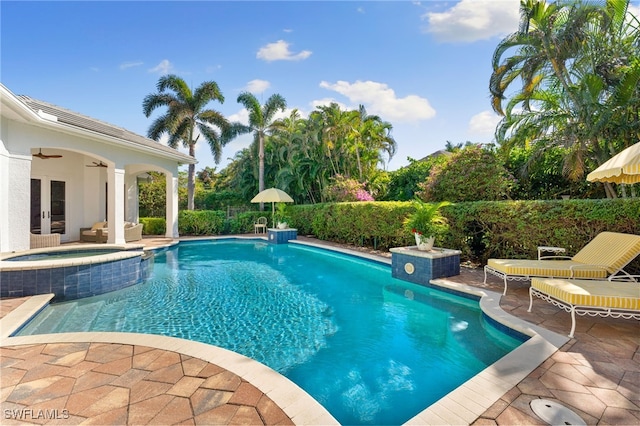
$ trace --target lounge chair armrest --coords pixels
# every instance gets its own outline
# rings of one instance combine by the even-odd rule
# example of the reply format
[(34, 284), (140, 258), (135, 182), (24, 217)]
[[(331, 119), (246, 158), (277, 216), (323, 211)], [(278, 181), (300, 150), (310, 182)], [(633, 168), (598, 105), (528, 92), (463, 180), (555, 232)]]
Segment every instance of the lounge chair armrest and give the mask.
[(544, 246), (539, 246), (537, 247), (538, 253), (538, 260), (553, 258), (557, 256), (542, 256), (543, 251), (544, 252), (551, 252), (555, 254), (564, 253), (567, 251), (564, 247)]
[(609, 279), (609, 281), (622, 282), (640, 282), (640, 275), (636, 275), (626, 274), (628, 275), (614, 276), (612, 275)]
[(605, 270), (609, 269), (607, 265), (587, 264), (583, 264), (585, 265), (574, 265), (570, 266), (570, 270), (580, 269), (582, 268), (587, 269), (600, 268)]
[(604, 270), (606, 272), (608, 272), (608, 266), (606, 265), (586, 264), (582, 265), (571, 265), (569, 269), (571, 273), (571, 278), (573, 278), (573, 271), (577, 270), (578, 269), (589, 269), (600, 268)]
[(570, 260), (573, 258), (570, 256), (558, 256), (554, 255), (552, 256), (542, 256), (537, 260), (554, 259), (563, 259)]

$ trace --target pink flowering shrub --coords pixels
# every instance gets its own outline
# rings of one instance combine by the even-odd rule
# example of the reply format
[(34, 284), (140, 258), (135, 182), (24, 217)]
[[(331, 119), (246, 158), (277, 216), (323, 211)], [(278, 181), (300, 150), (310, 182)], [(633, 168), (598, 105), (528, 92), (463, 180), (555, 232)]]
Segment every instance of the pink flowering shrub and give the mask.
[(365, 201), (374, 201), (374, 199), (369, 192), (365, 189), (365, 185), (354, 179), (348, 178), (341, 175), (336, 175), (325, 189), (323, 193), (326, 202), (342, 202)]

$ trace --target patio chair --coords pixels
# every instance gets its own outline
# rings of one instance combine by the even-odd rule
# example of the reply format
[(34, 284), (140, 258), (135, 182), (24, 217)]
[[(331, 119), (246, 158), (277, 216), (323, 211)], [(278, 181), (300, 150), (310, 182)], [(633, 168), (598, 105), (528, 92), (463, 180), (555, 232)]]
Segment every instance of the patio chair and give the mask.
[(30, 233), (30, 249), (52, 247), (60, 246), (60, 234), (56, 233), (50, 234), (36, 234)]
[(640, 320), (640, 282), (636, 282), (608, 280), (589, 280), (542, 278), (532, 278), (529, 291), (530, 301), (528, 312), (532, 312), (533, 296), (540, 298), (570, 313), (572, 323), (569, 337), (573, 339), (576, 325), (576, 315), (586, 315)]
[(268, 221), (266, 217), (259, 217), (256, 223), (254, 223), (254, 233), (266, 233)]
[(564, 256), (548, 256), (537, 260), (521, 259), (489, 259), (484, 269), (484, 281), (486, 285), (487, 272), (503, 279), (504, 283), (504, 291), (502, 295), (506, 295), (508, 280), (523, 281), (528, 280), (532, 277), (593, 279), (611, 279), (619, 273), (630, 276), (623, 268), (640, 253), (640, 236), (631, 234), (608, 232), (602, 232), (572, 257)]
[(124, 228), (125, 236), (125, 242), (138, 241), (142, 239), (142, 233), (144, 224), (140, 223), (125, 222)]

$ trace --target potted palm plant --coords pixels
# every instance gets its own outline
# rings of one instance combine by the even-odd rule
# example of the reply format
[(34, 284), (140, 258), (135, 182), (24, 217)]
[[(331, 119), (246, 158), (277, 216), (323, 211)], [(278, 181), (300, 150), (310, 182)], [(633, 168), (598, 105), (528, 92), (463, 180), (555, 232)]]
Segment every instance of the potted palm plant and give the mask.
[(277, 203), (276, 206), (275, 220), (277, 224), (276, 227), (279, 229), (284, 229), (288, 228), (288, 220), (289, 220), (286, 213), (286, 209), (287, 207), (285, 203)]
[(446, 218), (441, 215), (440, 208), (451, 203), (447, 202), (431, 203), (426, 203), (419, 199), (414, 200), (415, 211), (408, 216), (404, 222), (405, 229), (413, 234), (416, 241), (416, 245), (419, 250), (431, 250), (436, 238), (444, 235), (448, 228)]

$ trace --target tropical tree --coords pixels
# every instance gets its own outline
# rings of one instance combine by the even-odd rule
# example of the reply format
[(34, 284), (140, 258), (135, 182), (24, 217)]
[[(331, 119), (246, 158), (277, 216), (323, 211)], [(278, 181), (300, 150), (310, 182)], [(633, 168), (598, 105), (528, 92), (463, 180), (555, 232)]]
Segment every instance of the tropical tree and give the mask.
[[(264, 178), (290, 194), (296, 203), (313, 203), (327, 201), (327, 187), (336, 176), (353, 179), (374, 197), (383, 196), (389, 179), (387, 174), (376, 167), (384, 163), (387, 156), (391, 158), (395, 151), (395, 141), (391, 136), (391, 125), (376, 116), (367, 114), (364, 108), (342, 111), (337, 104), (318, 107), (304, 120), (296, 109), (287, 116), (272, 122), (264, 138)], [(238, 154), (228, 168), (229, 182), (235, 191), (242, 193), (257, 189), (255, 183), (260, 173), (251, 165), (252, 160), (258, 157), (258, 141), (248, 149)], [(244, 126), (235, 124), (233, 133), (237, 133)]]
[[(180, 143), (189, 150), (189, 155), (195, 158), (195, 147), (201, 134), (209, 145), (215, 161), (219, 164), (222, 148), (227, 140), (222, 136), (230, 131), (230, 125), (227, 119), (220, 113), (212, 109), (204, 109), (210, 101), (224, 102), (224, 98), (216, 82), (212, 81), (205, 81), (193, 92), (183, 79), (175, 75), (166, 75), (159, 79), (156, 86), (158, 92), (146, 96), (142, 103), (144, 115), (148, 118), (154, 110), (161, 107), (167, 107), (166, 113), (156, 118), (152, 123), (147, 133), (148, 137), (158, 141), (164, 133), (168, 135), (168, 145), (173, 148), (177, 148)], [(187, 209), (194, 210), (195, 164), (190, 164), (188, 168), (188, 196)]]
[[(600, 164), (629, 143), (629, 139), (636, 141), (640, 130), (639, 109), (640, 54), (640, 36), (637, 19), (627, 13), (629, 0), (608, 0), (604, 3), (559, 1), (554, 3), (538, 0), (523, 0), (521, 4), (521, 18), (519, 30), (505, 38), (497, 47), (494, 53), (490, 88), (493, 109), (504, 116), (496, 131), (496, 138), (506, 150), (517, 146), (541, 151), (560, 147), (565, 149), (564, 174), (575, 180), (581, 179), (589, 169)], [(609, 196), (616, 196), (611, 187), (606, 187)], [(521, 79), (521, 87), (513, 83)]]
[[(272, 133), (277, 126), (274, 126), (275, 113), (286, 110), (286, 101), (280, 94), (274, 94), (269, 97), (263, 106), (261, 105), (256, 96), (248, 92), (241, 92), (237, 98), (237, 102), (242, 104), (249, 111), (249, 122), (247, 126), (241, 123), (233, 123), (231, 133), (231, 138), (235, 137), (242, 134), (253, 132), (254, 136), (254, 143), (258, 148), (258, 160), (259, 164), (258, 177), (258, 191), (263, 191), (265, 188), (264, 169), (265, 165), (264, 161), (265, 155), (265, 140), (266, 136)], [(262, 202), (259, 209), (263, 209)]]
[(419, 187), (423, 190), (417, 194), (424, 201), (430, 202), (445, 201), (455, 202), (478, 201), (497, 201), (510, 198), (510, 192), (515, 183), (514, 179), (504, 167), (503, 162), (491, 146), (474, 145), (466, 147), (445, 158), (443, 162), (432, 167), (428, 179)]
[(416, 193), (420, 191), (419, 185), (425, 182), (429, 175), (431, 170), (434, 165), (445, 161), (446, 156), (433, 156), (422, 160), (418, 160), (408, 157), (409, 165), (403, 167), (389, 173), (390, 179), (384, 200), (409, 201), (415, 198)]
[(359, 106), (358, 110), (350, 111), (351, 118), (350, 145), (351, 149), (355, 154), (358, 173), (358, 178), (362, 181), (366, 175), (372, 174), (380, 163), (384, 164), (385, 162), (381, 154), (386, 152), (390, 160), (395, 153), (397, 145), (395, 139), (391, 136), (392, 124), (384, 121), (379, 116), (368, 114), (363, 104)]

